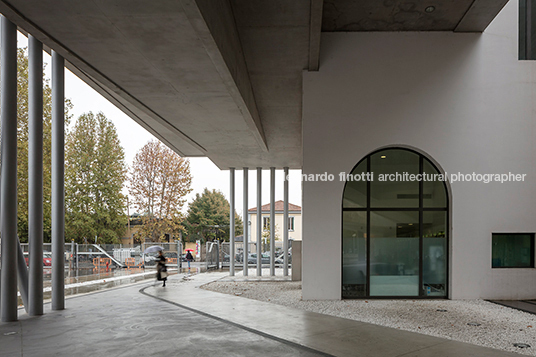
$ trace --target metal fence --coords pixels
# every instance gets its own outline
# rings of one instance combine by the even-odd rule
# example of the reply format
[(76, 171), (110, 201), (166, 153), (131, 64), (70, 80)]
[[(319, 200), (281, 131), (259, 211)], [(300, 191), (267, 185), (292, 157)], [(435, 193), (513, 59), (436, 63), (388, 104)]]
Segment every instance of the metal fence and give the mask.
[[(156, 261), (155, 254), (145, 254), (143, 253), (147, 247), (157, 244), (164, 248), (164, 253), (167, 259), (167, 264), (171, 266), (180, 266), (180, 255), (182, 251), (182, 243), (146, 243), (132, 247), (124, 247), (119, 244), (87, 244), (65, 243), (64, 250), (64, 264), (66, 269), (90, 268), (101, 269), (108, 269), (114, 267), (132, 268), (139, 267), (151, 267), (156, 265)], [(51, 266), (52, 250), (51, 243), (43, 243), (43, 266)], [(28, 243), (22, 243), (21, 247), (24, 253), (25, 257), (28, 257)], [(26, 259), (27, 263), (30, 260)]]
[[(234, 255), (230, 253), (230, 242), (222, 242), (220, 248), (221, 248), (220, 259), (222, 263), (222, 267), (230, 267), (230, 257), (234, 257), (235, 266), (239, 267), (243, 266), (244, 256), (244, 246), (243, 242), (235, 242), (235, 250)], [(257, 254), (256, 241), (248, 244), (249, 248), (248, 258), (248, 266), (256, 266), (257, 262)], [(284, 264), (284, 254), (281, 241), (281, 246), (276, 244), (276, 250), (274, 256), (274, 262), (276, 266), (280, 266)], [(270, 251), (263, 251), (264, 245), (261, 248), (261, 265), (270, 265)], [(289, 264), (291, 264), (292, 260), (291, 248), (290, 247), (288, 253), (289, 259)]]
[(157, 262), (156, 258), (156, 254), (144, 254), (145, 250), (151, 246), (157, 245), (164, 248), (163, 252), (167, 260), (166, 265), (174, 266), (181, 265), (182, 244), (180, 242), (164, 243), (160, 243), (149, 242), (145, 243), (142, 243), (140, 247), (141, 253), (146, 267), (155, 267)]
[(215, 241), (217, 242), (207, 242), (206, 245), (206, 252), (205, 257), (207, 271), (209, 269), (219, 269), (220, 267), (220, 245), (219, 241)]

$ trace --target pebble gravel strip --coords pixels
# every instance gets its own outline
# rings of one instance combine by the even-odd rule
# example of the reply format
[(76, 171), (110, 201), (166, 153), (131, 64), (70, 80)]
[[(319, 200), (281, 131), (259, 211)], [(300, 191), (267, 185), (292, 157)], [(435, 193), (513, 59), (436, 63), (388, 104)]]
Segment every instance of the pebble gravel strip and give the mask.
[[(301, 282), (284, 281), (240, 282), (225, 282), (217, 281), (201, 287), (208, 290), (273, 303), (304, 310), (420, 333), (532, 356), (536, 356), (536, 315), (527, 313), (481, 300), (349, 300), (327, 301), (302, 301), (301, 296)], [(525, 348), (515, 347), (514, 344), (531, 345)]]

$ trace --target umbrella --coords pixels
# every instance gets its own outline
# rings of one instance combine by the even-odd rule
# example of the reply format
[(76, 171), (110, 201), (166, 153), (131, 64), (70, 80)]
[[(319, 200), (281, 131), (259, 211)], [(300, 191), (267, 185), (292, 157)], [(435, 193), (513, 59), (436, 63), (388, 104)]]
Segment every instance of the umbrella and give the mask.
[(189, 251), (192, 252), (195, 250), (193, 249), (185, 249), (185, 251)]
[(163, 247), (154, 245), (156, 246), (151, 246), (145, 249), (144, 253), (152, 253), (160, 251), (163, 251), (164, 249)]

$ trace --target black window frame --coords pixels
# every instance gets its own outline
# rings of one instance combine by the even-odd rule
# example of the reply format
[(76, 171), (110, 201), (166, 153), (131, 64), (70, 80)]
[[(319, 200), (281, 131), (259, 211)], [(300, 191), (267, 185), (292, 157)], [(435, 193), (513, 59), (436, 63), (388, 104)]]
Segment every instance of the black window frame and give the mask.
[[(493, 232), (491, 235), (492, 239), (491, 240), (491, 268), (494, 269), (531, 269), (535, 268), (535, 233), (526, 233), (528, 232), (523, 233), (517, 232), (518, 233), (502, 232)], [(521, 236), (530, 236), (530, 264), (527, 266), (493, 266), (493, 239), (494, 235), (498, 235)]]
[(519, 18), (518, 53), (518, 60), (536, 60), (536, 0), (519, 0)]
[[(365, 207), (344, 207), (344, 196), (347, 185), (349, 181), (346, 181), (343, 190), (341, 200), (341, 213), (348, 211), (359, 211), (366, 212), (367, 216), (366, 222), (367, 230), (367, 237), (370, 237), (370, 220), (371, 212), (376, 211), (412, 211), (419, 212), (419, 271), (419, 294), (416, 296), (376, 296), (370, 295), (370, 242), (367, 238), (366, 251), (367, 273), (365, 287), (365, 296), (355, 297), (345, 297), (341, 284), (341, 299), (444, 299), (448, 299), (449, 293), (450, 269), (450, 201), (449, 190), (446, 182), (443, 182), (444, 191), (446, 196), (446, 205), (443, 207), (424, 207), (424, 181), (419, 181), (419, 207), (371, 207), (371, 192), (370, 181), (367, 181), (367, 198)], [(446, 229), (445, 233), (446, 245), (446, 250), (445, 254), (446, 258), (445, 291), (445, 296), (426, 296), (423, 289), (423, 218), (424, 212), (431, 212), (433, 211), (442, 211), (446, 213)], [(349, 172), (353, 172), (362, 162), (366, 162), (366, 168), (367, 172), (371, 172), (371, 156), (380, 152), (394, 150), (405, 150), (410, 152), (419, 156), (419, 172), (421, 175), (424, 171), (424, 159), (441, 174), (442, 172), (435, 164), (435, 163), (420, 152), (408, 148), (398, 147), (391, 147), (376, 150), (363, 157)], [(343, 281), (343, 272), (342, 265), (344, 260), (342, 248), (341, 251), (341, 282)], [(341, 228), (344, 224), (343, 214), (341, 214)], [(343, 238), (343, 231), (341, 230), (341, 246)]]

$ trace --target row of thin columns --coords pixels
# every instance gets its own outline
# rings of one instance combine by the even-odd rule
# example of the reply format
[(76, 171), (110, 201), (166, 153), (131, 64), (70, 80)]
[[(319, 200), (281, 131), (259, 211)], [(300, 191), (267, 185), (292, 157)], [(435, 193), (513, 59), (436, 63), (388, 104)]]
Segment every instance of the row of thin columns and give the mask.
[[(243, 276), (248, 276), (249, 234), (248, 206), (249, 168), (243, 168), (243, 240), (244, 248), (242, 253), (243, 271)], [(256, 231), (257, 275), (262, 276), (262, 256), (261, 252), (262, 236), (262, 168), (257, 168), (257, 227)], [(270, 168), (270, 275), (275, 277), (275, 167)], [(235, 276), (235, 179), (235, 169), (231, 167), (230, 172), (230, 255), (230, 275)], [(284, 276), (288, 276), (288, 174), (288, 168), (284, 168), (284, 212), (283, 233), (284, 266), (283, 271)]]
[[(16, 321), (18, 317), (17, 308), (17, 263), (18, 255), (17, 218), (17, 27), (2, 15), (1, 20), (2, 31), (1, 56), (1, 128), (2, 156), (0, 191), (0, 211), (2, 247), (2, 265), (0, 285), (0, 310), (2, 322)], [(29, 35), (29, 96), (28, 100), (29, 126), (28, 158), (29, 202), (29, 279), (27, 312), (32, 316), (43, 314), (43, 132), (43, 45), (36, 39)], [(59, 310), (64, 309), (64, 59), (53, 50), (52, 55), (52, 248), (53, 255), (52, 274), (52, 309)]]

